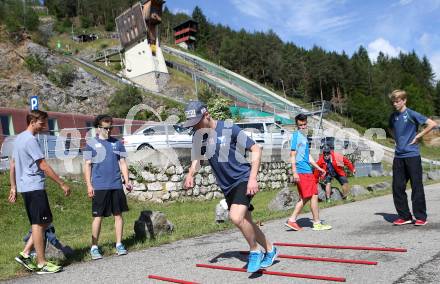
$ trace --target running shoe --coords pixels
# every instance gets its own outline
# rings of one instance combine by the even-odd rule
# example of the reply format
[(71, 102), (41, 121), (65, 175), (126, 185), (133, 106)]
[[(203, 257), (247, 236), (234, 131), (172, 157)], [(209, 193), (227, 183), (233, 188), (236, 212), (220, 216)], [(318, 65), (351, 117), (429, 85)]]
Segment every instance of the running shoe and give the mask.
[(400, 218), (396, 220), (393, 223), (393, 224), (398, 226), (408, 224), (410, 224), (414, 221), (410, 220), (412, 219), (406, 220)]
[(332, 229), (332, 226), (326, 224), (318, 223), (314, 223), (313, 225), (313, 229), (311, 230), (319, 231), (328, 230)]
[(261, 252), (250, 252), (248, 260), (247, 271), (247, 272), (252, 273), (257, 272), (261, 267), (261, 263), (264, 257), (264, 254)]
[(117, 255), (119, 256), (124, 255), (128, 254), (127, 253), (127, 251), (123, 244), (119, 244), (121, 245), (116, 246)]
[(278, 250), (274, 245), (272, 251), (273, 252), (266, 252), (263, 259), (261, 263), (261, 268), (266, 268), (272, 266), (273, 262), (274, 262), (278, 255)]
[(92, 260), (95, 260), (102, 259), (102, 256), (98, 248), (96, 247), (92, 247), (90, 251), (91, 256)]
[(414, 224), (416, 226), (423, 226), (427, 224), (428, 223), (427, 220), (416, 220)]
[(37, 274), (45, 274), (56, 273), (62, 271), (62, 266), (59, 266), (50, 262), (46, 262), (41, 268), (39, 266), (37, 269)]
[(37, 270), (37, 266), (31, 256), (29, 256), (25, 257), (23, 252), (20, 252), (15, 258), (16, 261), (22, 265), (27, 269), (30, 271), (35, 271)]
[(285, 227), (286, 226), (292, 229), (292, 230), (299, 231), (300, 231), (304, 229), (299, 225), (298, 226), (297, 222), (293, 222), (289, 220), (285, 223)]

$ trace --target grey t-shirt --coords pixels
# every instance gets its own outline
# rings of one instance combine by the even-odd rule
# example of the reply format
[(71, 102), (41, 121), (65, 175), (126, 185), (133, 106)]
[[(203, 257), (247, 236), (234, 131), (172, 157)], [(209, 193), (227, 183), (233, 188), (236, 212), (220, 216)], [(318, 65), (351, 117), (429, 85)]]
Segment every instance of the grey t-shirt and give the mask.
[(40, 148), (37, 138), (29, 131), (26, 130), (18, 135), (17, 136), (14, 142), (13, 154), (13, 158), (15, 162), (15, 173), (17, 188), (17, 192), (28, 192), (38, 190), (44, 190), (45, 174), (37, 165), (37, 161), (44, 158), (44, 154)]

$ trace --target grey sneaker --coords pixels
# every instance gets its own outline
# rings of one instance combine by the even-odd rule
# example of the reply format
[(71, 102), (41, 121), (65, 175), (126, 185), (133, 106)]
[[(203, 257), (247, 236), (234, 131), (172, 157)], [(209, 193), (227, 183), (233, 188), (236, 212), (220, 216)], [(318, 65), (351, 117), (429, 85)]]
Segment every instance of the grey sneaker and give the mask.
[(92, 260), (95, 260), (102, 259), (102, 256), (98, 248), (91, 248), (90, 252)]
[(121, 245), (116, 246), (117, 255), (119, 256), (122, 255), (126, 255), (127, 253), (127, 251), (123, 244), (119, 244)]

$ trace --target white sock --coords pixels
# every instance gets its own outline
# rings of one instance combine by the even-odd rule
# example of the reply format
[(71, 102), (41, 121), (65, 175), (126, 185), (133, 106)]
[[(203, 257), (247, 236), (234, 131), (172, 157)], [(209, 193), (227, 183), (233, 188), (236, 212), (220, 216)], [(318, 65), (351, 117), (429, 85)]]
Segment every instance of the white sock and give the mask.
[(321, 224), (321, 221), (320, 220), (316, 222), (314, 221), (313, 220), (313, 224)]
[(121, 243), (116, 243), (116, 247), (120, 246), (121, 245), (123, 244)]
[(274, 246), (272, 244), (272, 248), (269, 252), (269, 250), (265, 252), (268, 253), (272, 253), (274, 249)]
[(294, 222), (296, 222), (296, 217), (295, 219), (293, 218), (289, 218), (289, 221)]
[(29, 258), (30, 256), (30, 255), (23, 252), (22, 253), (24, 258)]
[(254, 251), (250, 251), (250, 253), (261, 253), (261, 251), (260, 250), (256, 250)]
[(96, 245), (92, 245), (91, 249), (93, 250), (94, 249), (98, 249), (98, 246)]

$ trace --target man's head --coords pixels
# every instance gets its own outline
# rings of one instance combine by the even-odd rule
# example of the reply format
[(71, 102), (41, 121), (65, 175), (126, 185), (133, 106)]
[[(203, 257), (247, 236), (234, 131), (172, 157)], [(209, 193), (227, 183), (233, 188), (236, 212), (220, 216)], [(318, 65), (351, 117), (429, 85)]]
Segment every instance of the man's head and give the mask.
[(331, 153), (331, 149), (329, 145), (325, 144), (322, 149), (322, 153), (323, 153), (325, 159), (328, 159), (330, 157)]
[(398, 111), (401, 111), (405, 108), (407, 100), (407, 93), (403, 90), (396, 89), (398, 90), (394, 90), (389, 96), (394, 108)]
[(301, 113), (295, 117), (295, 121), (297, 126), (299, 130), (306, 130), (307, 128), (307, 116), (305, 114)]
[(113, 125), (112, 117), (110, 115), (104, 114), (102, 115), (100, 115), (96, 116), (94, 123), (94, 127), (98, 129), (98, 134), (103, 138), (107, 138), (110, 136)]
[(185, 112), (186, 120), (183, 125), (184, 127), (193, 128), (196, 130), (203, 128), (208, 128), (211, 118), (208, 112), (207, 108), (205, 104), (199, 101), (190, 101), (187, 106), (186, 105)]
[(45, 129), (47, 125), (47, 121), (48, 115), (46, 112), (38, 110), (32, 110), (27, 114), (26, 118), (28, 129), (32, 131), (34, 133), (39, 133)]

